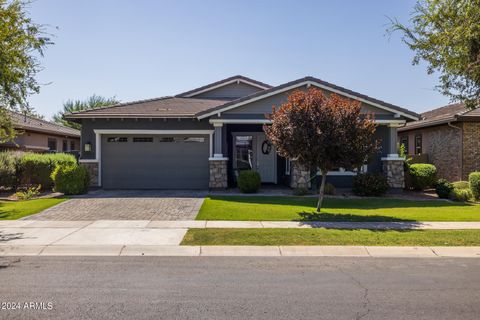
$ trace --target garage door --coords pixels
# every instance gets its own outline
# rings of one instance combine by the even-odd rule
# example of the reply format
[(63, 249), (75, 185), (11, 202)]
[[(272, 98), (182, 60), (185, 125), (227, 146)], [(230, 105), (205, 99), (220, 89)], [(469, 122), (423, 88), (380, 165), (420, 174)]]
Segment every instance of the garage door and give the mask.
[(102, 135), (102, 187), (108, 189), (203, 189), (208, 188), (209, 174), (209, 135)]

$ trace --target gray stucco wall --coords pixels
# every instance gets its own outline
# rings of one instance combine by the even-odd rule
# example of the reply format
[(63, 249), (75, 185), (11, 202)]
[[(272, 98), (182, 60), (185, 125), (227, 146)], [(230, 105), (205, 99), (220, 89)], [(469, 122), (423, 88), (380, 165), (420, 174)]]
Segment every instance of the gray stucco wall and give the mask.
[[(213, 130), (213, 126), (205, 119), (200, 121), (195, 119), (179, 119), (181, 120), (176, 119), (124, 119), (123, 121), (120, 119), (82, 119), (81, 159), (95, 159), (95, 136), (94, 129), (127, 129), (132, 130), (136, 129), (141, 130)], [(84, 144), (89, 142), (92, 146), (92, 152), (84, 152)]]

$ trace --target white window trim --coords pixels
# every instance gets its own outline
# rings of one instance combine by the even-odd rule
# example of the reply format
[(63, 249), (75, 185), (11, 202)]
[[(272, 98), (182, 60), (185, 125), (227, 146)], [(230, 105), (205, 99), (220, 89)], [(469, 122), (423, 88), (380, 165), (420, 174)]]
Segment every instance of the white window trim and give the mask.
[(285, 175), (291, 175), (291, 160), (287, 158), (285, 158)]
[(101, 151), (101, 135), (104, 134), (127, 134), (125, 135), (132, 134), (159, 135), (165, 134), (166, 135), (183, 135), (181, 134), (190, 135), (209, 135), (209, 151), (210, 157), (212, 157), (213, 149), (213, 136), (214, 130), (148, 130), (126, 129), (94, 129), (95, 137), (95, 159), (89, 159), (86, 161), (84, 161), (88, 159), (81, 159), (80, 162), (98, 162), (98, 187), (102, 186), (102, 174)]

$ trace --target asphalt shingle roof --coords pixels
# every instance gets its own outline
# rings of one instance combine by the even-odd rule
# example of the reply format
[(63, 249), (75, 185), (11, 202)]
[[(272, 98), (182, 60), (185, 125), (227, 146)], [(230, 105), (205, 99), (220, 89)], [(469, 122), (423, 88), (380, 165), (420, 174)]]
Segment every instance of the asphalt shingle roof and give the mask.
[(32, 117), (16, 112), (10, 111), (11, 119), (16, 129), (28, 130), (33, 131), (73, 137), (80, 137), (80, 131), (72, 128), (67, 127), (47, 121)]

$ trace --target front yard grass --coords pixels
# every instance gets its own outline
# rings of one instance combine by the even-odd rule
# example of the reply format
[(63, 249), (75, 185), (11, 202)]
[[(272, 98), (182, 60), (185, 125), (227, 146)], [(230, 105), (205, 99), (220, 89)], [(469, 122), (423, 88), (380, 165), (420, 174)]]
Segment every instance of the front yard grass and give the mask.
[(48, 198), (44, 199), (38, 199), (22, 201), (0, 201), (0, 220), (13, 220), (17, 219), (40, 212), (48, 208), (58, 204), (66, 200), (66, 198)]
[(269, 245), (350, 245), (383, 246), (480, 246), (480, 230), (413, 230), (403, 231), (347, 230), (325, 229), (319, 229), (190, 229), (185, 236), (181, 244), (186, 245), (258, 245), (262, 246)]
[(353, 221), (357, 222), (364, 221), (376, 222), (395, 221), (480, 221), (480, 205), (439, 200), (410, 200), (383, 198), (349, 198), (326, 198), (321, 213), (317, 214), (315, 210), (317, 198), (313, 197), (244, 196), (213, 196), (205, 199), (196, 220), (230, 220), (273, 221), (304, 221), (308, 220), (331, 221)]

